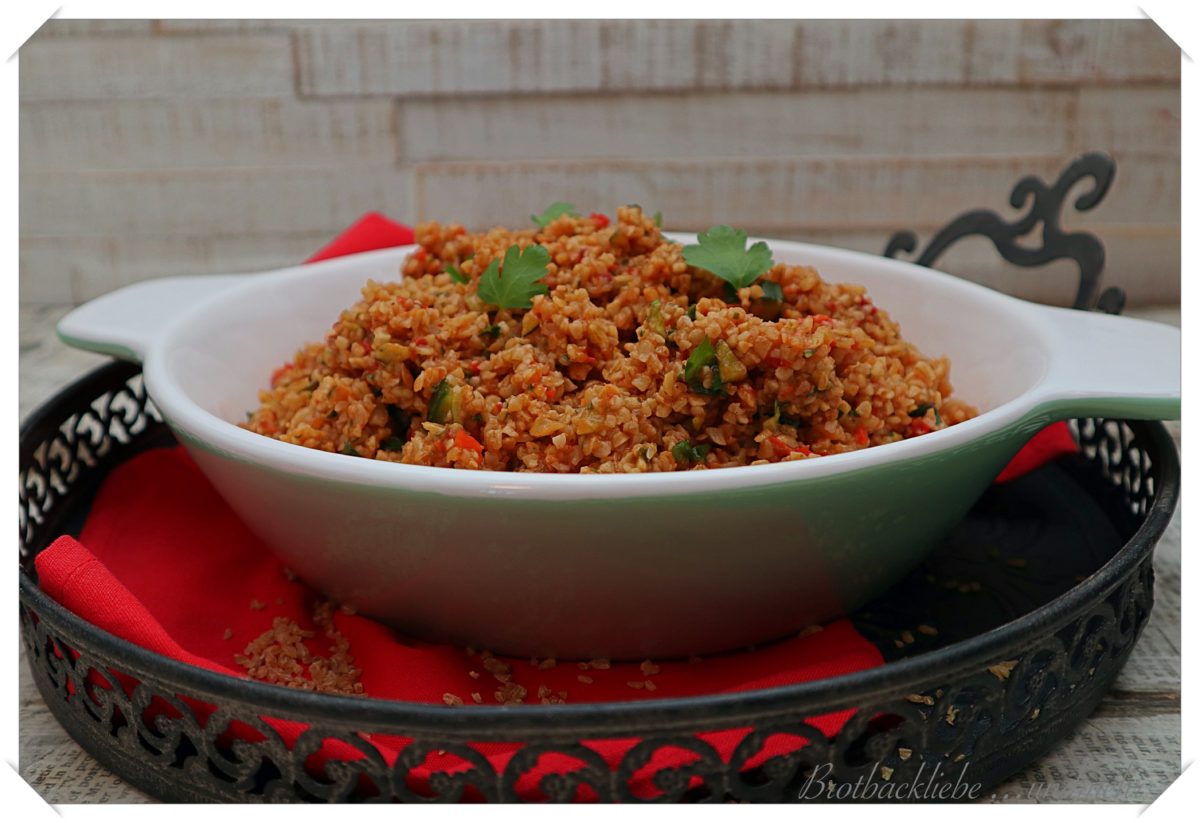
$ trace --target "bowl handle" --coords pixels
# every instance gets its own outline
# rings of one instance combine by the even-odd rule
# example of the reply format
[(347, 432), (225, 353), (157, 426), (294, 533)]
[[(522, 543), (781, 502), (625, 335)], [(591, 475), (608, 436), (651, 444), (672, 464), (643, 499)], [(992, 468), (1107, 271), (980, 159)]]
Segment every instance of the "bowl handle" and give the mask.
[(67, 345), (141, 363), (153, 345), (187, 309), (244, 281), (249, 275), (204, 275), (199, 276), (170, 277), (143, 281), (121, 288), (81, 305), (62, 318), (57, 325), (57, 334)]
[(1043, 314), (1039, 319), (1048, 336), (1053, 356), (1045, 381), (1038, 392), (1040, 404), (1059, 418), (1085, 416), (1156, 420), (1179, 420), (1181, 401), (1181, 335), (1179, 329), (1166, 324), (1094, 312), (1044, 307), (1038, 307)]

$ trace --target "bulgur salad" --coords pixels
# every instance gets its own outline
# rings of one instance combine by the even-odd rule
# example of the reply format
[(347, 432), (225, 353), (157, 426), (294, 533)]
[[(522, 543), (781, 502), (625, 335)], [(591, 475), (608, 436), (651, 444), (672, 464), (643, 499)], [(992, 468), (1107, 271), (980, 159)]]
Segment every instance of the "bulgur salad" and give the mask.
[(422, 224), (415, 228), (417, 248), (403, 262), (401, 280), (366, 283), (360, 301), (343, 311), (324, 340), (307, 344), (275, 372), (243, 427), (287, 443), (372, 459), (429, 466), (502, 471), (619, 473), (729, 467), (809, 459), (916, 437), (976, 416), (976, 409), (951, 396), (948, 359), (927, 357), (902, 338), (897, 323), (871, 301), (863, 286), (826, 283), (812, 267), (775, 263), (766, 242), (748, 243), (746, 232), (718, 225), (685, 246), (663, 236), (660, 218), (635, 205), (616, 209), (616, 216), (578, 214), (572, 204), (557, 203), (532, 218), (531, 228), (470, 233), (460, 225)]

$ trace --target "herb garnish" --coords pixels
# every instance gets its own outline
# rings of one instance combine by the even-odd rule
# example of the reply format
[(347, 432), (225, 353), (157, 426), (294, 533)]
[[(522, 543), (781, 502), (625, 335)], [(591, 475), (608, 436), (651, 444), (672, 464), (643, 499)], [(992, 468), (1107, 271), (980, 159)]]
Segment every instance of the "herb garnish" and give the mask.
[(487, 327), (481, 332), (481, 336), (489, 337), (494, 340), (498, 338), (502, 331), (502, 327), (497, 324), (492, 324)]
[(340, 453), (348, 456), (360, 456), (357, 451), (351, 443), (348, 441), (341, 446)]
[(466, 284), (470, 282), (470, 278), (465, 275), (457, 267), (452, 264), (445, 266), (445, 271), (449, 274), (454, 282), (461, 284)]
[(488, 304), (501, 308), (531, 309), (533, 296), (547, 293), (548, 289), (544, 283), (539, 282), (548, 272), (547, 267), (550, 261), (549, 251), (539, 245), (531, 245), (522, 251), (517, 245), (511, 245), (504, 254), (503, 264), (494, 258), (480, 278), (477, 290), (478, 296)]
[(653, 218), (657, 229), (662, 227), (662, 211), (656, 211)]
[(559, 217), (565, 214), (574, 217), (578, 217), (575, 204), (567, 202), (558, 201), (553, 203), (544, 210), (542, 214), (538, 215), (531, 215), (531, 220), (539, 226), (544, 227), (551, 223)]
[(687, 440), (683, 440), (673, 446), (671, 452), (677, 463), (682, 464), (686, 464), (702, 462), (711, 449), (710, 444), (699, 444), (694, 446)]
[[(709, 338), (705, 336), (701, 343), (693, 349), (686, 363), (683, 378), (690, 388), (697, 393), (709, 395), (720, 395), (724, 393), (723, 388), (724, 384), (720, 373), (717, 354)], [(706, 387), (703, 381), (705, 367), (709, 368), (710, 386)]]
[(404, 440), (398, 436), (392, 435), (381, 442), (380, 448), (385, 451), (389, 451), (394, 452), (402, 450), (405, 444)]
[(771, 252), (766, 243), (761, 240), (747, 249), (747, 232), (719, 224), (698, 236), (698, 244), (685, 246), (683, 250), (684, 259), (689, 265), (707, 271), (730, 284), (735, 289), (748, 287), (769, 270), (774, 264)]

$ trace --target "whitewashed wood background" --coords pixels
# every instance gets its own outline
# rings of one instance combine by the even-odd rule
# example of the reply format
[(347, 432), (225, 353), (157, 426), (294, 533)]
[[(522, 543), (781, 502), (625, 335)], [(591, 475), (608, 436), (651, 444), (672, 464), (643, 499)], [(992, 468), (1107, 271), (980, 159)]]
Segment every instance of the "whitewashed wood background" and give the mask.
[[(277, 21), (51, 21), (20, 50), (20, 298), (29, 303), (79, 302), (138, 279), (175, 274), (257, 269), (300, 261), (364, 211), (380, 210), (400, 220), (458, 220), (474, 228), (526, 222), (528, 214), (559, 198), (602, 212), (631, 201), (664, 213), (668, 229), (694, 229), (725, 221), (767, 236), (798, 238), (878, 252), (894, 228), (913, 228), (925, 236), (964, 209), (987, 205), (1007, 214), (1010, 185), (1025, 172), (1051, 177), (1076, 154), (1098, 148), (1116, 156), (1119, 175), (1105, 203), (1065, 222), (1100, 233), (1110, 253), (1106, 282), (1124, 286), (1135, 304), (1178, 302), (1180, 273), (1180, 56), (1173, 44), (1149, 21), (591, 21), (311, 22)], [(999, 263), (987, 242), (973, 239), (946, 259), (945, 268), (1022, 296), (1063, 303), (1073, 294), (1071, 266), (1059, 263), (1035, 274)]]

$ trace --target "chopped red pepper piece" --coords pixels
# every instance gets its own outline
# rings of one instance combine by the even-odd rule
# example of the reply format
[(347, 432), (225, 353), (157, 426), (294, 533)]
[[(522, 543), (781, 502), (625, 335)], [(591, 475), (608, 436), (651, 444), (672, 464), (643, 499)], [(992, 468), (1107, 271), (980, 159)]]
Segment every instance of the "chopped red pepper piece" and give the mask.
[(455, 445), (460, 448), (474, 451), (478, 453), (482, 454), (484, 448), (482, 444), (472, 436), (464, 430), (460, 429), (455, 436)]
[(815, 325), (833, 325), (833, 319), (827, 315), (821, 314), (811, 315)]
[(609, 219), (606, 215), (599, 213), (593, 213), (589, 216), (596, 224), (598, 229), (606, 228), (610, 223)]
[(922, 418), (918, 418), (910, 423), (909, 430), (915, 436), (925, 434), (931, 431), (932, 429), (928, 423)]
[(272, 372), (270, 379), (270, 384), (273, 388), (286, 371), (292, 367), (291, 363), (287, 362)]
[(858, 445), (865, 446), (869, 444), (869, 436), (865, 428), (860, 428), (855, 431), (855, 440)]
[(773, 436), (767, 439), (775, 449), (783, 454), (800, 453), (810, 457), (812, 453), (810, 448), (804, 444), (799, 444), (795, 447), (789, 446), (780, 436)]

